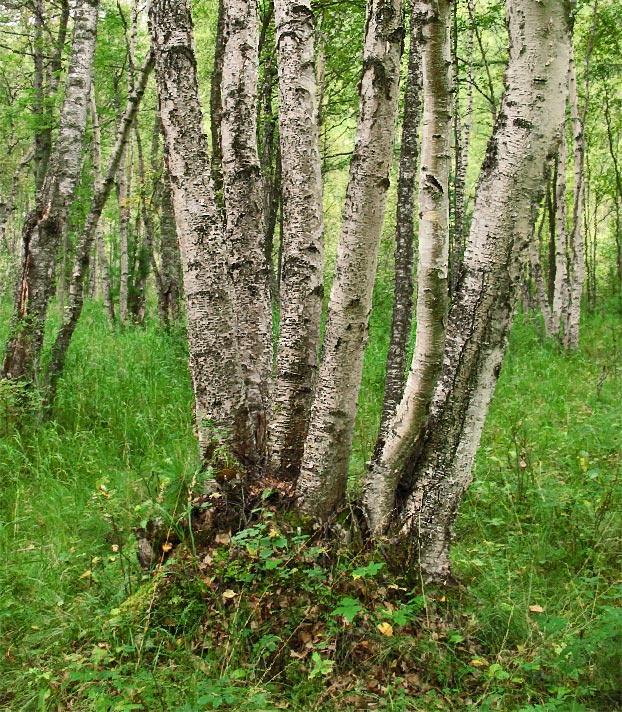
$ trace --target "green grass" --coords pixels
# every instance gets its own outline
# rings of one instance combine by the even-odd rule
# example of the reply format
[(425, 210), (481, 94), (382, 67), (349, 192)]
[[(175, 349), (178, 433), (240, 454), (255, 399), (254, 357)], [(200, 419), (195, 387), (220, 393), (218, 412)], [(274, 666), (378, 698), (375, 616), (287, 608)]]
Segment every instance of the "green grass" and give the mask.
[[(197, 448), (192, 427), (192, 395), (183, 334), (163, 335), (154, 325), (111, 333), (98, 306), (89, 304), (72, 345), (52, 422), (21, 417), (14, 392), (0, 392), (0, 709), (12, 710), (263, 710), (427, 710), (608, 711), (622, 708), (622, 534), (621, 410), (622, 334), (619, 316), (599, 314), (584, 319), (581, 350), (565, 355), (553, 344), (540, 342), (534, 321), (518, 317), (476, 463), (474, 478), (459, 519), (453, 555), (459, 589), (411, 590), (364, 554), (325, 553), (268, 510), (237, 545), (212, 547), (195, 560), (191, 540), (163, 572), (149, 579), (137, 566), (132, 529), (155, 512), (184, 519), (187, 485), (195, 475)], [(352, 467), (353, 477), (361, 473), (374, 441), (382, 391), (389, 291), (380, 285), (376, 291)], [(383, 635), (378, 625), (390, 623), (394, 635)]]

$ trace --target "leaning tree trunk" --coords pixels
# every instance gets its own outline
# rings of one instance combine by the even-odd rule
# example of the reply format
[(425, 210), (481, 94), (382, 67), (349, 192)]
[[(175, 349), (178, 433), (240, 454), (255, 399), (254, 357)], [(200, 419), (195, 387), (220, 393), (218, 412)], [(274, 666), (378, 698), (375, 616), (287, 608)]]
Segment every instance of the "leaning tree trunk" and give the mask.
[(6, 378), (29, 378), (36, 375), (42, 345), (48, 303), (54, 288), (54, 267), (68, 213), (74, 194), (81, 167), (82, 142), (86, 128), (90, 87), (92, 80), (99, 0), (84, 0), (78, 6), (74, 29), (71, 60), (68, 72), (58, 134), (41, 189), (38, 194), (36, 207), (26, 218), (22, 236), (22, 256), (16, 289), (14, 314), (5, 352), (2, 373)]
[(247, 399), (258, 455), (262, 455), (266, 444), (267, 415), (273, 351), (272, 314), (270, 291), (270, 274), (264, 251), (263, 185), (257, 147), (257, 112), (259, 22), (256, 0), (225, 0), (224, 5), (226, 39), (222, 70), (222, 99), (221, 132), (227, 246), (229, 253), (229, 269), (235, 290), (239, 348), (247, 392)]
[(507, 15), (510, 37), (510, 53), (506, 79), (506, 91), (480, 176), (469, 240), (465, 254), (462, 276), (449, 316), (443, 370), (432, 399), (428, 427), (421, 448), (416, 448), (405, 466), (396, 497), (394, 527), (412, 540), (412, 554), (428, 577), (441, 580), (450, 573), (449, 551), (452, 529), (463, 495), (471, 479), (472, 467), (487, 412), (501, 366), (514, 311), (534, 204), (540, 199), (544, 184), (544, 165), (553, 151), (565, 111), (566, 81), (569, 53), (569, 4), (553, 0), (507, 0)]
[(316, 378), (323, 290), (323, 209), (314, 63), (314, 24), (310, 0), (275, 0), (275, 14), (279, 95), (279, 117), (283, 202), (282, 256), (280, 323), (269, 437), (272, 469), (281, 480), (291, 480), (297, 476), (301, 462), (313, 390)]
[(49, 407), (53, 404), (56, 394), (58, 379), (63, 371), (67, 350), (81, 314), (84, 300), (84, 283), (89, 265), (89, 260), (102, 212), (110, 194), (123, 153), (153, 66), (153, 59), (150, 52), (143, 66), (132, 94), (128, 99), (126, 108), (118, 128), (115, 142), (104, 177), (97, 176), (95, 180), (95, 192), (77, 248), (73, 267), (69, 293), (69, 302), (64, 312), (62, 324), (56, 337), (48, 370), (48, 387), (46, 397)]
[(368, 5), (363, 56), (363, 73), (359, 87), (360, 100), (359, 117), (338, 249), (335, 274), (330, 300), (321, 367), (298, 486), (301, 510), (317, 519), (326, 519), (344, 499), (367, 334), (373, 287), (389, 182), (398, 105), (400, 64), (404, 32), (402, 0), (372, 0)]
[(374, 451), (376, 457), (380, 455), (388, 432), (389, 426), (403, 395), (413, 312), (414, 229), (415, 211), (415, 193), (419, 154), (419, 129), (421, 117), (422, 68), (421, 63), (422, 48), (424, 41), (423, 26), (427, 12), (424, 3), (412, 2), (410, 17), (410, 44), (406, 87), (404, 97), (404, 111), (402, 127), (397, 199), (396, 233), (394, 279), (394, 296), (390, 339), (386, 362), (382, 412), (380, 422), (379, 433)]
[(152, 0), (149, 12), (149, 26), (154, 54), (165, 155), (171, 182), (173, 203), (182, 257), (190, 359), (196, 406), (196, 418), (201, 456), (207, 462), (218, 455), (220, 446), (242, 461), (252, 461), (254, 457), (254, 439), (248, 411), (236, 329), (233, 291), (228, 274), (224, 229), (217, 206), (214, 185), (211, 179), (207, 137), (203, 132), (203, 119), (198, 93), (197, 71), (192, 34), (192, 20), (188, 0)]
[(452, 98), (450, 30), (451, 8), (449, 0), (432, 0), (421, 4), (424, 21), (423, 69), (424, 111), (419, 196), (419, 250), (416, 342), (411, 366), (404, 394), (394, 419), (379, 462), (375, 464), (366, 482), (364, 504), (372, 531), (378, 534), (388, 525), (400, 474), (408, 457), (421, 440), (426, 424), (430, 400), (443, 363), (448, 295), (449, 222), (449, 183), (451, 156)]

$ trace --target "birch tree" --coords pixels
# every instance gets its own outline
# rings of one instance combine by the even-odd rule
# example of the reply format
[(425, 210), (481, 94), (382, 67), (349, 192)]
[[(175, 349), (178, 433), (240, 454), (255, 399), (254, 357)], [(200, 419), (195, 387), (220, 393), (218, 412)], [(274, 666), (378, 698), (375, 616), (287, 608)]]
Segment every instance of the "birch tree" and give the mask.
[(424, 42), (423, 29), (426, 8), (423, 3), (412, 2), (410, 16), (410, 42), (401, 139), (397, 200), (394, 288), (394, 296), (390, 340), (387, 355), (383, 401), (378, 438), (375, 448), (375, 456), (381, 452), (391, 422), (403, 394), (413, 314), (413, 279), (414, 261), (416, 192), (419, 151), (419, 134), (422, 100), (422, 50)]
[(506, 15), (510, 38), (510, 52), (503, 98), (493, 136), (489, 143), (478, 185), (469, 242), (465, 252), (462, 276), (449, 316), (443, 368), (431, 401), (429, 422), (421, 446), (412, 450), (401, 472), (390, 527), (413, 540), (411, 554), (428, 577), (438, 579), (448, 577), (450, 570), (449, 551), (452, 529), (463, 495), (471, 480), (473, 462), (502, 361), (511, 325), (534, 205), (542, 198), (545, 162), (555, 150), (565, 110), (565, 89), (569, 55), (569, 3), (552, 0), (507, 0)]
[(270, 428), (271, 469), (282, 479), (291, 480), (298, 476), (316, 378), (323, 291), (323, 223), (322, 188), (317, 119), (316, 86), (314, 64), (314, 23), (310, 0), (275, 0), (275, 17), (279, 90), (279, 123), (283, 201), (283, 213), (280, 321)]
[(201, 457), (206, 462), (218, 455), (223, 446), (241, 461), (250, 462), (256, 459), (253, 431), (250, 421), (236, 329), (233, 290), (228, 273), (224, 231), (211, 178), (207, 139), (202, 128), (203, 118), (199, 100), (190, 8), (187, 0), (152, 0), (149, 12), (149, 28), (153, 47), (166, 161), (171, 181), (173, 204), (182, 258), (191, 370), (195, 395), (196, 419)]
[(29, 378), (37, 375), (39, 357), (42, 346), (47, 307), (54, 288), (55, 262), (79, 175), (82, 152), (82, 142), (86, 128), (88, 104), (92, 77), (99, 4), (98, 0), (83, 0), (76, 7), (70, 65), (68, 71), (58, 134), (41, 188), (37, 196), (35, 209), (27, 216), (22, 233), (22, 253), (15, 294), (14, 313), (5, 352), (2, 373), (5, 378)]
[(261, 453), (265, 447), (273, 348), (270, 276), (264, 248), (263, 184), (257, 147), (257, 118), (259, 21), (256, 0), (224, 0), (225, 43), (222, 70), (221, 144), (227, 245), (229, 253), (229, 269), (235, 291), (239, 346), (247, 393), (248, 406), (253, 425), (257, 454)]
[(419, 197), (419, 252), (416, 343), (406, 388), (381, 456), (365, 486), (365, 505), (372, 531), (380, 531), (386, 526), (393, 505), (398, 478), (407, 458), (416, 447), (425, 428), (430, 400), (443, 362), (448, 295), (449, 227), (449, 189), (452, 98), (450, 30), (451, 4), (446, 0), (433, 0), (421, 4), (420, 10), (424, 36), (423, 61), (424, 112)]
[(373, 286), (387, 195), (398, 107), (400, 62), (404, 32), (402, 0), (372, 0), (368, 3), (363, 56), (363, 72), (359, 87), (360, 98), (358, 122), (335, 270), (329, 305), (321, 366), (298, 485), (301, 509), (306, 513), (321, 519), (327, 518), (344, 499), (370, 311)]

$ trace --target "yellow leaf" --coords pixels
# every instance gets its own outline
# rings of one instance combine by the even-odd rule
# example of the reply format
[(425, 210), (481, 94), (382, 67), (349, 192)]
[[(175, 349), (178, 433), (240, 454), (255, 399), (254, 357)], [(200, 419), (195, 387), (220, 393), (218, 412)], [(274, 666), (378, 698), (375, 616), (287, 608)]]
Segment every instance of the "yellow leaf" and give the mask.
[(80, 575), (79, 579), (84, 579), (89, 578), (93, 575), (92, 574), (91, 570), (87, 570)]
[(486, 659), (481, 659), (478, 658), (471, 660), (470, 664), (475, 667), (488, 667), (489, 665), (488, 661), (484, 660)]
[(529, 607), (530, 612), (537, 613), (544, 613), (544, 609), (539, 605), (533, 605)]
[(393, 635), (393, 628), (389, 623), (385, 622), (378, 624), (377, 628), (381, 634), (387, 637), (392, 637)]
[(173, 547), (173, 546), (170, 542), (166, 542), (162, 544), (162, 548), (163, 552), (167, 553), (171, 551)]
[(228, 589), (223, 592), (222, 597), (225, 599), (233, 599), (237, 595), (233, 590), (229, 589)]

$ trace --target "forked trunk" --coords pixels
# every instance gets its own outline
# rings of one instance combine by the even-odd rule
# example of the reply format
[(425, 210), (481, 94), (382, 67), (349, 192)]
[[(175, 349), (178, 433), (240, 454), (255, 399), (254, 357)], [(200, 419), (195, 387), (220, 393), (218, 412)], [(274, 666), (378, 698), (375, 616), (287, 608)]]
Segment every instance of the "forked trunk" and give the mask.
[(363, 72), (359, 87), (359, 116), (330, 301), (318, 385), (313, 405), (298, 486), (301, 510), (319, 520), (328, 518), (344, 499), (361, 378), (376, 267), (385, 210), (393, 151), (399, 94), (400, 62), (404, 36), (402, 0), (372, 0), (368, 3), (363, 58)]
[(400, 475), (407, 460), (418, 446), (425, 431), (430, 400), (443, 363), (448, 295), (449, 222), (449, 182), (451, 155), (452, 101), (450, 30), (451, 9), (449, 0), (432, 0), (421, 4), (425, 14), (423, 58), (424, 115), (419, 193), (419, 245), (417, 319), (415, 350), (404, 394), (392, 424), (379, 461), (374, 464), (365, 484), (364, 505), (372, 532), (379, 534), (388, 526)]
[(422, 73), (421, 58), (424, 39), (423, 26), (425, 19), (425, 5), (413, 1), (410, 16), (410, 42), (407, 79), (404, 97), (404, 113), (402, 127), (397, 199), (394, 281), (394, 296), (390, 339), (386, 362), (383, 401), (379, 432), (374, 452), (374, 460), (380, 455), (392, 420), (403, 395), (413, 312), (413, 291), (415, 202), (419, 153), (419, 131), (421, 118), (422, 92)]
[(196, 417), (201, 455), (205, 461), (230, 454), (245, 462), (254, 460), (254, 440), (248, 412), (236, 330), (233, 290), (228, 273), (224, 231), (211, 178), (207, 138), (203, 132), (203, 119), (198, 93), (197, 71), (193, 45), (191, 12), (188, 0), (152, 0), (149, 13), (149, 26), (153, 47), (166, 161), (171, 181), (173, 203), (182, 257), (191, 369), (196, 403)]
[(444, 578), (450, 573), (449, 552), (452, 528), (465, 490), (470, 482), (473, 462), (502, 361), (513, 317), (533, 208), (543, 192), (545, 162), (553, 152), (565, 111), (565, 92), (569, 52), (569, 3), (552, 0), (507, 0), (507, 14), (510, 36), (510, 51), (505, 94), (478, 185), (469, 242), (465, 254), (462, 276), (449, 316), (443, 371), (432, 399), (429, 423), (422, 446), (407, 463), (395, 501), (399, 512), (394, 525), (413, 540), (412, 554), (429, 578)]

